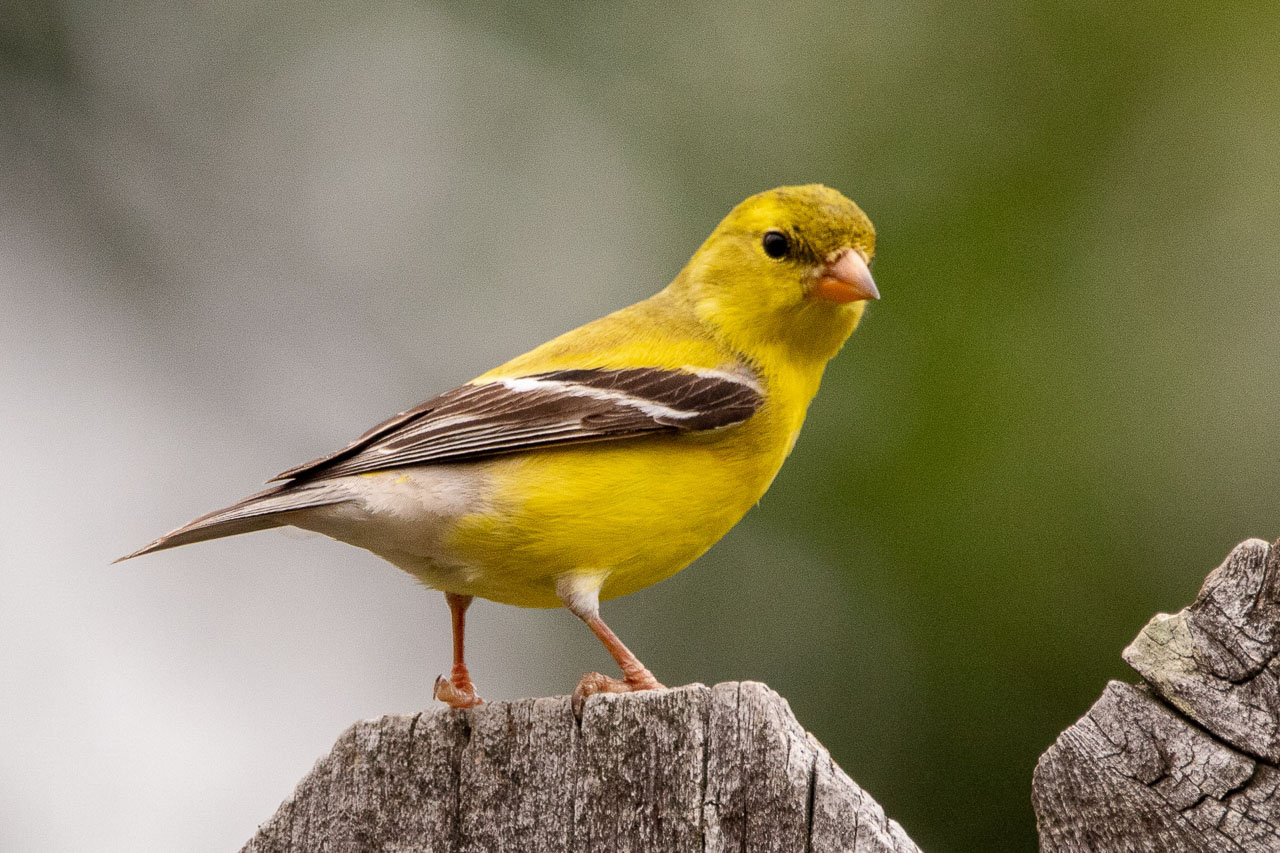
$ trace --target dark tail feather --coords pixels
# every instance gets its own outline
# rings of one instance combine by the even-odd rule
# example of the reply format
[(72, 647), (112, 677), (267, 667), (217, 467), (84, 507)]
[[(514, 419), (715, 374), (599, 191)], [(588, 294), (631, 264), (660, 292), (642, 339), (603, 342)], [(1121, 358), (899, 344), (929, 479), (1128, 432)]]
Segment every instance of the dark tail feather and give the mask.
[(170, 532), (138, 550), (113, 562), (119, 562), (145, 554), (197, 542), (287, 525), (289, 513), (308, 508), (335, 504), (350, 499), (350, 494), (339, 483), (322, 482), (307, 485), (283, 484), (252, 495), (230, 506), (202, 516)]

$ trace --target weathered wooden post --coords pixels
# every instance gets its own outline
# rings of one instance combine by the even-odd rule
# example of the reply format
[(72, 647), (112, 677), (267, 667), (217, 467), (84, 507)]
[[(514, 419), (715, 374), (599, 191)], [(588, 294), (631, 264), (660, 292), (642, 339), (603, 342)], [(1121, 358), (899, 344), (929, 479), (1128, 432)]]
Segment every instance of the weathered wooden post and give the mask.
[(668, 851), (784, 851), (802, 853), (918, 851), (901, 827), (835, 765), (826, 750), (797, 723), (785, 700), (761, 683), (742, 682), (708, 687), (697, 685), (647, 693), (590, 697), (579, 722), (565, 697), (497, 703), (463, 712), (435, 710), (412, 716), (390, 716), (353, 725), (243, 850), (251, 853), (393, 851), (548, 851), (595, 851), (653, 853)]
[(1208, 576), (1194, 604), (1175, 615), (1156, 615), (1123, 654), (1146, 683), (1136, 686), (1112, 681), (1085, 716), (1065, 732), (1041, 758), (1034, 774), (1033, 796), (1043, 852), (1086, 851), (1280, 851), (1280, 547), (1250, 539), (1236, 547), (1223, 564)]

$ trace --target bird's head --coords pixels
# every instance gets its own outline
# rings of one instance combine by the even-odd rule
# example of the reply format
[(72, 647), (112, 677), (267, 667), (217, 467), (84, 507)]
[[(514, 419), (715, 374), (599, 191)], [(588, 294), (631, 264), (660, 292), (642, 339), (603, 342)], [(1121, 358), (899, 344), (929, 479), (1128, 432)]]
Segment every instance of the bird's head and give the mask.
[(673, 286), (691, 297), (699, 317), (734, 347), (747, 354), (759, 357), (771, 348), (783, 347), (790, 358), (807, 357), (824, 362), (835, 354), (857, 324), (868, 300), (880, 298), (868, 267), (874, 252), (875, 230), (866, 215), (840, 192), (818, 184), (781, 187), (751, 196), (736, 206), (707, 238)]

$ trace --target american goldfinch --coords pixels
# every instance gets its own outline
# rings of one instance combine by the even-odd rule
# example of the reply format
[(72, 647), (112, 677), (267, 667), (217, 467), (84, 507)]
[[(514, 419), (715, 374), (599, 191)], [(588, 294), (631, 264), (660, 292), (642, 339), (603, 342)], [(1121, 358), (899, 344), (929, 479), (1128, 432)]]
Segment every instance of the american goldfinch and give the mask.
[(480, 704), (464, 658), (465, 613), (474, 596), (523, 607), (566, 607), (589, 626), (621, 668), (622, 680), (586, 674), (574, 696), (659, 688), (659, 682), (601, 619), (598, 601), (632, 593), (682, 570), (722, 537), (761, 498), (793, 446), (826, 365), (857, 326), (868, 300), (880, 298), (868, 267), (874, 251), (874, 227), (859, 208), (839, 192), (820, 185), (778, 188), (749, 197), (728, 214), (669, 285), (652, 297), (568, 332), (460, 386), (383, 422), (335, 453), (278, 474), (267, 489), (188, 523), (122, 559), (205, 540), (291, 524), (369, 550), (445, 594), (452, 616), (454, 660), (450, 676), (436, 679), (435, 697), (458, 709)]

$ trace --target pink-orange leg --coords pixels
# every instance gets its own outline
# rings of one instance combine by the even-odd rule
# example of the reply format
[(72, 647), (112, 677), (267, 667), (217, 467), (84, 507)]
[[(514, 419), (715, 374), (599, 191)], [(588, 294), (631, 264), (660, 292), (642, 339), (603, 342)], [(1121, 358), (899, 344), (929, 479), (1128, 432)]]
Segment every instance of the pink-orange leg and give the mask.
[(464, 653), (465, 613), (472, 600), (472, 596), (445, 593), (446, 600), (450, 608), (452, 619), (453, 653), (453, 664), (450, 676), (446, 679), (442, 674), (434, 684), (433, 697), (456, 709), (466, 709), (482, 704), (483, 700), (477, 695), (466, 665)]
[(573, 694), (573, 706), (580, 715), (585, 697), (598, 693), (619, 693), (658, 689), (664, 687), (607, 625), (599, 615), (597, 591), (590, 589), (575, 589), (571, 583), (567, 583), (558, 590), (568, 609), (584, 621), (602, 643), (618, 665), (624, 678), (620, 680), (593, 672), (583, 676)]

